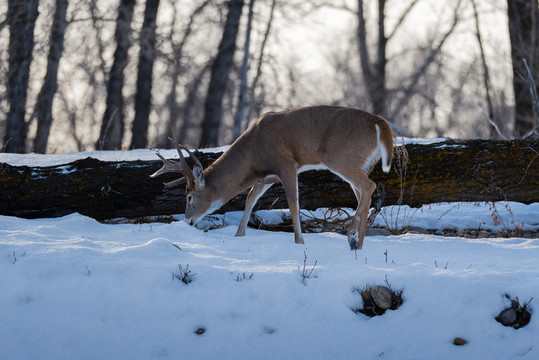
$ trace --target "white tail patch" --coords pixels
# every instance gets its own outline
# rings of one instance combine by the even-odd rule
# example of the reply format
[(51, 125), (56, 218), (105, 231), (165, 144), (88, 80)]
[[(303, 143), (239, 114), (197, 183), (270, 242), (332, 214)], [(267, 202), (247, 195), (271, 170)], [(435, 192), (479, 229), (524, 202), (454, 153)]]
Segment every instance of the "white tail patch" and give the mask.
[(388, 160), (388, 153), (385, 145), (380, 140), (380, 129), (378, 125), (376, 124), (375, 126), (377, 130), (377, 148), (380, 152), (380, 154), (382, 162), (382, 170), (386, 173), (390, 171), (391, 164)]
[(380, 140), (380, 128), (376, 123), (375, 125), (377, 133), (377, 145), (375, 149), (368, 158), (362, 168), (367, 174), (374, 164), (380, 159), (382, 160), (382, 170), (387, 173), (390, 169), (391, 163), (388, 162), (388, 155), (387, 150), (384, 144)]

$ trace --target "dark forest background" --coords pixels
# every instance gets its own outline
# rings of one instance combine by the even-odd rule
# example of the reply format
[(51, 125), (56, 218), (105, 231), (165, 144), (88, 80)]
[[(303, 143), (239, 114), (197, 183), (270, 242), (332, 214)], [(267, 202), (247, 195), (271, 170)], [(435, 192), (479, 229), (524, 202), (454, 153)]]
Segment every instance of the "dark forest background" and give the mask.
[[(539, 61), (539, 6), (537, 0), (459, 0), (442, 2), (431, 0), (139, 0), (9, 0), (0, 4), (0, 134), (4, 152), (27, 152), (50, 153), (73, 151), (169, 147), (168, 136), (195, 148), (229, 144), (254, 120), (264, 112), (314, 104), (332, 104), (362, 108), (380, 115), (392, 122), (396, 134), (419, 137), (504, 138), (537, 136)], [(341, 23), (336, 31), (332, 26), (331, 19)]]

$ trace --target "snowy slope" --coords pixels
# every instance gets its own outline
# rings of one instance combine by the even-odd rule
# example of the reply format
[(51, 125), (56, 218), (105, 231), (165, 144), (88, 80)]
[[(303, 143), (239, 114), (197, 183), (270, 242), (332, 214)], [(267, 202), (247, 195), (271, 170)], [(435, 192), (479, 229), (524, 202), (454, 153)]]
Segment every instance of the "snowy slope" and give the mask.
[[(350, 252), (345, 236), (335, 234), (305, 234), (305, 246), (295, 245), (291, 234), (248, 229), (246, 238), (233, 237), (241, 214), (225, 215), (226, 227), (205, 232), (184, 223), (131, 225), (106, 225), (77, 214), (55, 219), (29, 220), (0, 216), (0, 359), (356, 359), (539, 359), (539, 322), (534, 312), (528, 326), (518, 330), (501, 326), (493, 318), (510, 303), (503, 295), (507, 293), (522, 300), (539, 299), (539, 239), (517, 238), (470, 239), (427, 235), (375, 236), (366, 238), (363, 251)], [(415, 214), (414, 221), (426, 227), (466, 227), (468, 223), (492, 227), (489, 206), (461, 205), (433, 206)], [(361, 307), (362, 301), (356, 289), (384, 283), (386, 276), (393, 289), (403, 291), (404, 304), (398, 309), (374, 318), (354, 313), (351, 308)], [(510, 204), (515, 222), (533, 230), (539, 227), (539, 205)], [(187, 266), (195, 275), (188, 286), (173, 277), (180, 265)], [(305, 254), (308, 270), (317, 262), (312, 278), (302, 281), (301, 275)], [(456, 336), (467, 339), (468, 345), (457, 347), (451, 343)], [(194, 334), (199, 327), (206, 329), (203, 335)]]

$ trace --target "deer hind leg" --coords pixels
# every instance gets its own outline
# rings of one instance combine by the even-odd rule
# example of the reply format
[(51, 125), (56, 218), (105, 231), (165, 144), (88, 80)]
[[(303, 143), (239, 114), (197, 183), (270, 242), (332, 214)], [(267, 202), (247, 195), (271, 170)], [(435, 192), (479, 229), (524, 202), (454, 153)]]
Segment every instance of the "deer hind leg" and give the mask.
[(258, 183), (251, 188), (247, 196), (245, 210), (242, 219), (235, 236), (245, 236), (246, 227), (250, 218), (251, 212), (259, 198), (273, 185), (273, 181), (272, 183)]
[(351, 250), (362, 249), (365, 235), (366, 225), (369, 210), (371, 202), (371, 198), (377, 185), (365, 175), (358, 179), (358, 181), (354, 181), (352, 187), (358, 201), (358, 207), (348, 231), (348, 239)]
[(293, 224), (295, 236), (295, 244), (304, 244), (304, 240), (302, 235), (301, 224), (299, 214), (298, 187), (298, 182), (296, 169), (294, 168), (287, 171), (280, 175), (281, 182), (285, 191), (289, 208), (291, 215)]
[(357, 208), (347, 233), (349, 243), (351, 250), (362, 249), (365, 235), (365, 230), (368, 213), (371, 202), (371, 198), (376, 188), (376, 184), (370, 180), (363, 170), (359, 169), (339, 169), (342, 171), (333, 171), (350, 184), (358, 202)]

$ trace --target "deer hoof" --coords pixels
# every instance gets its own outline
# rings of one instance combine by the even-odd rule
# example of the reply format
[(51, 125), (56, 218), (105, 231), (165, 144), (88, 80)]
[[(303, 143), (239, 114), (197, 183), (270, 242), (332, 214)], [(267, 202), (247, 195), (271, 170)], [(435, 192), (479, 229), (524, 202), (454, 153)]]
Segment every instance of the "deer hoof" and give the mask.
[(357, 232), (352, 230), (353, 231), (349, 231), (348, 235), (348, 239), (351, 251), (352, 250), (357, 250), (362, 248), (360, 247), (359, 246), (359, 237)]

